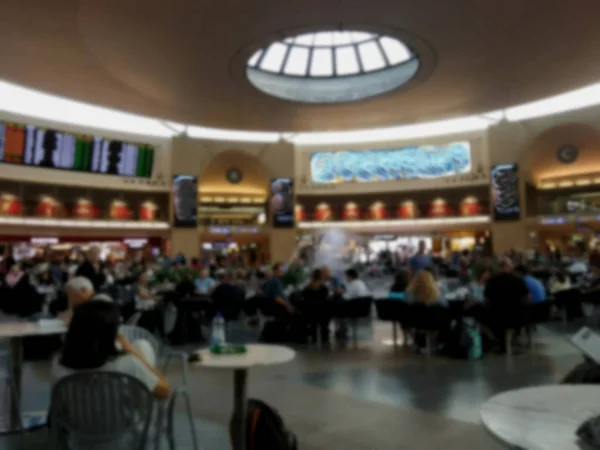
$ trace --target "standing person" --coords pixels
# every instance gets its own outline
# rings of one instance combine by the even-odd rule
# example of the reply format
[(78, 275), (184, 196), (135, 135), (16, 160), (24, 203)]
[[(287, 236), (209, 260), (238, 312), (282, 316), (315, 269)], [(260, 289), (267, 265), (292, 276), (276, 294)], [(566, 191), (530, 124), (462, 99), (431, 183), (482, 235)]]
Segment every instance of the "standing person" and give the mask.
[(409, 263), (409, 274), (411, 278), (415, 276), (419, 271), (428, 268), (431, 264), (431, 256), (426, 253), (426, 248), (425, 241), (421, 240), (418, 244), (418, 249), (417, 253), (410, 258)]
[(94, 286), (95, 291), (97, 291), (105, 284), (105, 276), (103, 272), (103, 265), (100, 256), (99, 249), (96, 247), (91, 247), (88, 251), (82, 263), (80, 264), (75, 273), (76, 276), (82, 276), (88, 278)]

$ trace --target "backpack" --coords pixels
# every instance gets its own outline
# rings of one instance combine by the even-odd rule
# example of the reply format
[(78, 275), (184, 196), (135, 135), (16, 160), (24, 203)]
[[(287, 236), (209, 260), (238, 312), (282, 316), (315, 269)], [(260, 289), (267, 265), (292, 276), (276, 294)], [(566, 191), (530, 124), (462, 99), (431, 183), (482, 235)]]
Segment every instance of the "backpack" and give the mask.
[[(247, 403), (246, 428), (246, 450), (297, 450), (298, 446), (295, 434), (288, 430), (278, 412), (262, 401), (254, 399), (249, 399)], [(230, 431), (233, 432), (236, 417), (234, 413), (230, 423)]]
[(455, 358), (473, 360), (481, 359), (483, 353), (482, 340), (479, 330), (472, 320), (463, 318), (455, 321), (452, 326), (448, 342), (445, 349), (445, 353), (449, 356)]

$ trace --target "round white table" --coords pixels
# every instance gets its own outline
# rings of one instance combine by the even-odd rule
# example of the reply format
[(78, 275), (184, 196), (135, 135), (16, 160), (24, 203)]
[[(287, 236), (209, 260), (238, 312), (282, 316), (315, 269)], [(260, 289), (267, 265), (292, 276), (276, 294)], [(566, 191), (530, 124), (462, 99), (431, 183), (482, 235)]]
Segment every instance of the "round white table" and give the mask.
[(575, 432), (580, 425), (588, 419), (600, 415), (600, 387), (593, 385), (551, 385), (521, 389), (505, 392), (492, 397), (483, 404), (480, 413), (483, 424), (491, 433), (513, 449), (538, 450), (580, 450)]
[[(16, 397), (12, 400), (19, 406), (16, 410), (21, 411), (21, 384), (23, 353), (23, 338), (35, 336), (46, 336), (66, 333), (67, 329), (64, 323), (59, 319), (36, 322), (29, 322), (17, 320), (8, 321), (0, 321), (0, 340), (5, 339), (9, 340), (10, 352), (10, 375), (16, 391)], [(45, 425), (47, 418), (46, 412), (22, 413), (20, 418), (13, 408), (10, 422), (7, 427), (0, 427), (0, 434), (26, 430), (39, 427)]]
[(250, 344), (246, 346), (247, 352), (239, 355), (214, 355), (208, 348), (195, 352), (201, 356), (201, 361), (194, 363), (194, 367), (234, 370), (234, 415), (235, 421), (232, 434), (232, 444), (234, 450), (245, 450), (246, 438), (245, 420), (246, 416), (247, 390), (247, 371), (253, 367), (274, 365), (286, 363), (294, 359), (296, 351), (283, 346), (256, 344)]

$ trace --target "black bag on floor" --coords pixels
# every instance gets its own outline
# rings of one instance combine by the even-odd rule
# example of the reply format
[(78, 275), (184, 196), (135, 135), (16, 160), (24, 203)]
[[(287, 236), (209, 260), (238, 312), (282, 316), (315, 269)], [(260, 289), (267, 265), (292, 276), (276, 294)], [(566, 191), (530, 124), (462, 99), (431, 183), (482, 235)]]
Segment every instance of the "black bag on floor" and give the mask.
[[(254, 399), (249, 399), (247, 403), (246, 428), (246, 450), (297, 450), (298, 446), (295, 434), (288, 430), (278, 412), (262, 401)], [(233, 425), (235, 422), (235, 415), (230, 422), (230, 432), (233, 432)]]
[(600, 366), (592, 360), (586, 358), (586, 361), (577, 365), (565, 376), (561, 382), (561, 384), (600, 384)]

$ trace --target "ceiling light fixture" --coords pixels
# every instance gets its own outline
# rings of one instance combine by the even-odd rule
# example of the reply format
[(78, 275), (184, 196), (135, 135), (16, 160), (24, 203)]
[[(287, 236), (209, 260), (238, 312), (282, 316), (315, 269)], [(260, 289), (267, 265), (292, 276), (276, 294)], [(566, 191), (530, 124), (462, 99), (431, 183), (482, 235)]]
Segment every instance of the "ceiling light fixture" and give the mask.
[(0, 110), (16, 114), (47, 120), (75, 125), (131, 134), (161, 138), (172, 138), (176, 133), (159, 120), (68, 99), (45, 93), (0, 80)]

